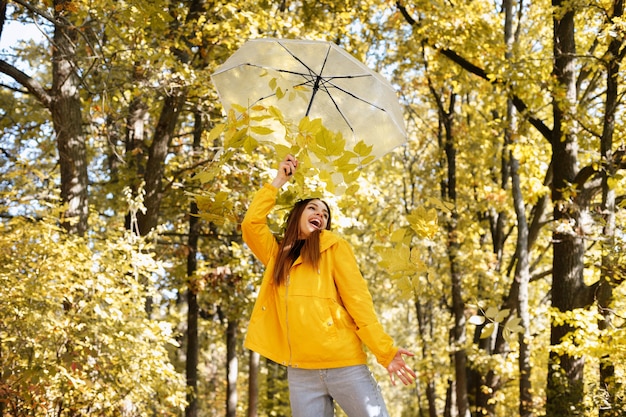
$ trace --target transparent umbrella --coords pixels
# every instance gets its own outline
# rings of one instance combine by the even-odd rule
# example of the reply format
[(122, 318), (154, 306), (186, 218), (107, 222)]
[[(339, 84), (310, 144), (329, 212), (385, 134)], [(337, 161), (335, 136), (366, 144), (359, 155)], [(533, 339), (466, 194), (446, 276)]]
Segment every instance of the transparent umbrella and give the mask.
[[(320, 118), (325, 128), (343, 133), (347, 146), (353, 146), (361, 140), (372, 147), (372, 155), (379, 157), (406, 141), (403, 113), (394, 89), (388, 81), (333, 43), (320, 41), (281, 39), (255, 39), (246, 42), (211, 75), (226, 112), (235, 104), (248, 108), (258, 104), (277, 107), (286, 119), (296, 123), (306, 116), (312, 119)], [(276, 136), (275, 140), (280, 142), (282, 138)]]

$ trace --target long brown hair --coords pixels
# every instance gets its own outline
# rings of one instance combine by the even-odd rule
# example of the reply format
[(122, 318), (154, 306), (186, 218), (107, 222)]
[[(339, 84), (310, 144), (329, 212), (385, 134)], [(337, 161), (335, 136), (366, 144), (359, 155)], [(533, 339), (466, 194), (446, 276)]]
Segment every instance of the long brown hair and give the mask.
[(299, 239), (300, 231), (300, 219), (308, 203), (314, 200), (319, 200), (325, 205), (328, 212), (328, 217), (326, 229), (330, 231), (331, 223), (331, 218), (330, 209), (327, 203), (316, 198), (310, 198), (297, 201), (287, 218), (284, 235), (282, 240), (279, 244), (279, 251), (274, 267), (273, 280), (276, 285), (281, 285), (286, 282), (286, 278), (293, 263), (301, 254), (304, 262), (309, 264), (317, 269), (320, 256), (320, 237), (321, 230), (315, 230), (309, 235), (307, 239)]

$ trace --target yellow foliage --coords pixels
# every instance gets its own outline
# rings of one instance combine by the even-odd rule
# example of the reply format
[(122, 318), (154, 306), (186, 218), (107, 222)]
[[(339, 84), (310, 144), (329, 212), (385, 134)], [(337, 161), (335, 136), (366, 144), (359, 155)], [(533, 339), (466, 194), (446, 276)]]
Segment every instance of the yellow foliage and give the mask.
[[(176, 371), (170, 362), (166, 348), (168, 344), (176, 345), (171, 329), (165, 322), (149, 319), (144, 308), (147, 298), (154, 295), (147, 287), (161, 266), (148, 243), (127, 232), (109, 229), (103, 238), (90, 241), (67, 234), (56, 225), (56, 218), (46, 218), (35, 222), (24, 218), (15, 218), (3, 224), (0, 239), (0, 334), (2, 353), (0, 360), (3, 377), (0, 383), (5, 414), (14, 415), (46, 415), (45, 407), (60, 409), (71, 406), (79, 414), (109, 415), (110, 409), (119, 410), (131, 400), (137, 413), (182, 411), (185, 403), (184, 376)], [(28, 254), (28, 262), (23, 261), (24, 254)]]
[(237, 216), (233, 209), (233, 202), (229, 199), (230, 193), (223, 191), (221, 191), (214, 194), (191, 194), (196, 202), (197, 205), (200, 212), (199, 216), (204, 219), (219, 225), (221, 225), (228, 221), (229, 222), (237, 222)]
[(426, 209), (422, 205), (411, 212), (407, 217), (411, 227), (418, 237), (432, 239), (439, 229), (438, 222), (438, 212), (434, 209)]

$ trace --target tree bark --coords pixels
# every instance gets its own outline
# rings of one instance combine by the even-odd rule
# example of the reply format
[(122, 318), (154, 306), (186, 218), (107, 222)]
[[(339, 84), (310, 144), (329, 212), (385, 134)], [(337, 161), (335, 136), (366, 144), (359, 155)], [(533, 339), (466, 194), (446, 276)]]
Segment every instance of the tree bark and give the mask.
[(512, 190), (517, 221), (518, 234), (516, 251), (518, 255), (518, 259), (515, 274), (515, 278), (518, 288), (518, 294), (516, 306), (521, 320), (520, 324), (525, 330), (518, 335), (519, 347), (518, 363), (520, 375), (519, 380), (519, 417), (531, 417), (534, 413), (531, 379), (530, 350), (530, 321), (529, 298), (530, 267), (528, 241), (529, 231), (519, 174), (519, 162), (511, 153), (512, 175)]
[[(620, 52), (624, 44), (623, 37), (614, 37), (608, 47), (608, 53), (605, 109), (601, 142), (601, 160), (606, 162), (602, 173), (602, 195), (601, 212), (604, 220), (602, 249), (601, 272), (600, 283), (597, 296), (598, 307), (601, 318), (598, 323), (598, 327), (601, 332), (609, 331), (612, 327), (614, 313), (611, 307), (614, 300), (613, 289), (619, 282), (615, 272), (615, 267), (618, 263), (615, 254), (616, 196), (615, 191), (609, 184), (610, 179), (614, 177), (617, 168), (614, 160), (613, 145), (613, 137), (615, 129), (615, 112), (618, 101), (618, 78), (621, 60)], [(606, 391), (606, 401), (611, 406), (599, 408), (599, 417), (616, 417), (623, 414), (622, 406), (617, 403), (617, 397), (619, 390), (615, 382), (615, 367), (610, 355), (605, 355), (600, 362), (600, 376), (599, 386)], [(615, 0), (613, 6), (613, 15), (610, 21), (614, 22), (623, 16), (624, 6), (624, 0)]]
[(165, 169), (165, 160), (169, 152), (169, 146), (173, 137), (186, 97), (186, 91), (174, 91), (165, 97), (153, 139), (149, 149), (148, 160), (146, 165), (144, 178), (145, 184), (145, 195), (144, 202), (146, 209), (145, 213), (137, 213), (139, 233), (143, 236), (150, 232), (158, 223), (158, 217), (163, 196), (162, 182)]
[[(422, 306), (419, 300), (416, 300), (415, 305), (418, 324), (422, 342), (422, 354), (424, 358), (433, 357), (433, 347), (431, 342), (432, 338), (432, 316), (429, 312), (433, 311), (430, 307), (431, 301), (428, 301), (428, 306)], [(430, 378), (426, 383), (426, 395), (428, 406), (428, 417), (437, 417), (438, 415), (436, 404), (437, 404), (437, 398), (434, 378)]]
[[(446, 225), (448, 239), (448, 257), (450, 264), (450, 269), (452, 289), (452, 313), (454, 317), (454, 322), (452, 333), (454, 350), (455, 386), (456, 401), (459, 417), (469, 417), (470, 413), (468, 397), (467, 372), (466, 330), (465, 304), (463, 299), (462, 274), (457, 260), (459, 245), (457, 229), (458, 215), (455, 207)], [(452, 129), (452, 123), (456, 96), (452, 92), (448, 110), (443, 112), (440, 105), (440, 116), (443, 120), (444, 132), (444, 140), (443, 147), (446, 157), (445, 166), (447, 170), (447, 178), (443, 192), (444, 199), (456, 206), (456, 146)]]
[(248, 391), (248, 404), (247, 417), (258, 417), (259, 388), (259, 384), (258, 380), (260, 364), (260, 355), (253, 351), (249, 351), (249, 368)]
[[(574, 181), (578, 170), (577, 152), (578, 148), (576, 133), (568, 121), (573, 113), (573, 106), (576, 100), (575, 65), (574, 10), (568, 9), (567, 1), (553, 0), (553, 7), (567, 11), (554, 15), (554, 74), (557, 85), (553, 100), (553, 116), (554, 124), (552, 140), (552, 163), (554, 170), (554, 180), (552, 186), (553, 213), (555, 226), (553, 234), (553, 259), (552, 306), (560, 312), (566, 312), (589, 305), (587, 294), (588, 289), (583, 280), (584, 232), (581, 227), (581, 208), (576, 206), (562, 195)], [(584, 358), (551, 352), (549, 357), (546, 412), (547, 417), (565, 417), (579, 415), (583, 392)], [(573, 326), (567, 323), (561, 324), (555, 321), (551, 326), (550, 342), (552, 346), (559, 345), (567, 334), (574, 330)]]
[[(197, 288), (194, 284), (193, 278), (197, 270), (197, 264), (198, 244), (201, 228), (200, 218), (198, 216), (199, 210), (195, 201), (190, 204), (189, 227), (188, 245), (187, 266), (187, 275), (189, 282), (187, 293), (188, 312), (187, 315), (187, 338), (186, 361), (186, 375), (187, 397), (188, 404), (185, 410), (185, 417), (196, 417), (198, 414), (198, 374), (199, 352), (200, 348), (198, 331), (199, 311), (200, 310), (197, 295)], [(194, 122), (193, 147), (194, 153), (200, 151), (201, 145), (202, 134), (204, 126), (202, 117), (200, 113), (195, 113)]]
[[(148, 153), (148, 160), (146, 164), (144, 177), (145, 187), (145, 194), (144, 203), (146, 209), (145, 213), (138, 213), (138, 227), (140, 235), (146, 235), (157, 225), (163, 193), (162, 185), (165, 168), (165, 161), (168, 154), (171, 141), (175, 134), (175, 130), (187, 98), (187, 89), (183, 86), (171, 89), (164, 99), (163, 104)], [(201, 16), (205, 9), (205, 0), (192, 0), (188, 3), (189, 11), (186, 18), (186, 24)], [(172, 47), (172, 52), (182, 62), (186, 64), (191, 63), (192, 58), (187, 51)], [(172, 33), (179, 29), (176, 25), (176, 19), (172, 20)], [(182, 35), (182, 41), (186, 41), (186, 36)]]
[(228, 320), (226, 335), (227, 357), (227, 382), (226, 405), (226, 417), (235, 417), (237, 410), (238, 391), (237, 390), (238, 368), (237, 345), (237, 337), (239, 325), (238, 326), (239, 320), (231, 317)]
[[(198, 367), (199, 349), (198, 330), (199, 305), (196, 294), (190, 282), (190, 287), (187, 291), (187, 302), (188, 306), (187, 319), (187, 340), (185, 365), (186, 373), (187, 399), (188, 404), (185, 410), (185, 417), (196, 417), (198, 414)], [(192, 256), (196, 257), (196, 252), (190, 248), (190, 252), (188, 259)], [(194, 239), (197, 239), (197, 231)], [(195, 218), (195, 216), (190, 216), (190, 218)], [(193, 272), (187, 276), (192, 276)]]
[[(53, 74), (50, 109), (56, 137), (61, 177), (61, 194), (62, 202), (67, 205), (62, 221), (63, 226), (67, 231), (83, 236), (88, 226), (88, 192), (87, 155), (86, 144), (82, 124), (82, 109), (80, 95), (80, 81), (74, 69), (79, 67), (76, 58), (76, 50), (78, 35), (78, 28), (67, 25), (57, 24), (54, 31), (52, 52)], [(64, 13), (65, 0), (54, 0), (55, 18), (59, 21)]]
[(267, 384), (266, 399), (268, 408), (273, 411), (274, 415), (277, 417), (286, 417), (289, 405), (288, 400), (287, 368), (268, 359), (266, 360), (267, 374)]

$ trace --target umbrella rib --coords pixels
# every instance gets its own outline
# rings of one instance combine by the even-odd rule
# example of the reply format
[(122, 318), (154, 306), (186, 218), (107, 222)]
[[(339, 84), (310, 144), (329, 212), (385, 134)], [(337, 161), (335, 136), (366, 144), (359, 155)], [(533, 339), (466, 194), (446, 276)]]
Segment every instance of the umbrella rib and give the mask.
[(331, 85), (335, 89), (336, 89), (353, 98), (371, 106), (379, 110), (386, 112), (386, 109), (379, 106), (358, 96), (353, 93), (338, 86), (331, 82), (333, 80), (329, 79), (324, 81), (323, 88), (328, 95), (335, 104), (332, 94), (328, 91), (329, 89), (326, 85)]
[(322, 75), (326, 66), (330, 52), (331, 48), (330, 44), (329, 44), (322, 66), (319, 73), (316, 77), (315, 83), (313, 88), (313, 92), (307, 108), (306, 115), (308, 116), (309, 113), (315, 97), (320, 87), (320, 81), (322, 81)]
[(301, 76), (305, 78), (308, 76), (315, 77), (311, 73), (307, 74), (307, 73), (300, 72), (288, 70), (277, 68), (261, 65), (250, 63), (244, 63), (246, 64), (241, 64), (247, 66), (254, 67), (262, 69), (270, 69), (277, 72), (286, 73)]
[[(276, 68), (271, 68), (280, 73), (284, 73), (296, 75), (303, 77), (306, 81), (296, 85), (293, 87), (304, 85), (312, 85), (313, 91), (306, 111), (305, 116), (309, 115), (315, 96), (320, 88), (326, 92), (336, 109), (353, 133), (354, 130), (332, 95), (329, 91), (329, 85), (338, 90), (351, 97), (386, 113), (385, 109), (359, 97), (353, 93), (338, 86), (331, 81), (335, 79), (349, 79), (367, 77), (371, 77), (370, 74), (353, 75), (322, 77), (322, 75), (330, 53), (331, 47), (329, 44), (319, 75), (317, 74), (297, 56), (282, 43), (278, 42), (281, 47), (307, 70), (308, 74), (306, 73)], [(254, 103), (257, 103), (267, 98), (275, 96), (276, 93), (260, 98)], [(266, 69), (266, 67), (249, 63), (246, 65)]]
[(332, 94), (328, 90), (327, 84), (353, 98), (369, 105), (383, 112), (387, 113), (387, 110), (375, 104), (363, 99), (348, 91), (332, 83), (330, 79), (324, 81), (322, 89), (328, 96), (334, 105), (337, 111), (353, 134), (355, 133), (354, 129), (349, 121), (340, 108), (338, 104)]

